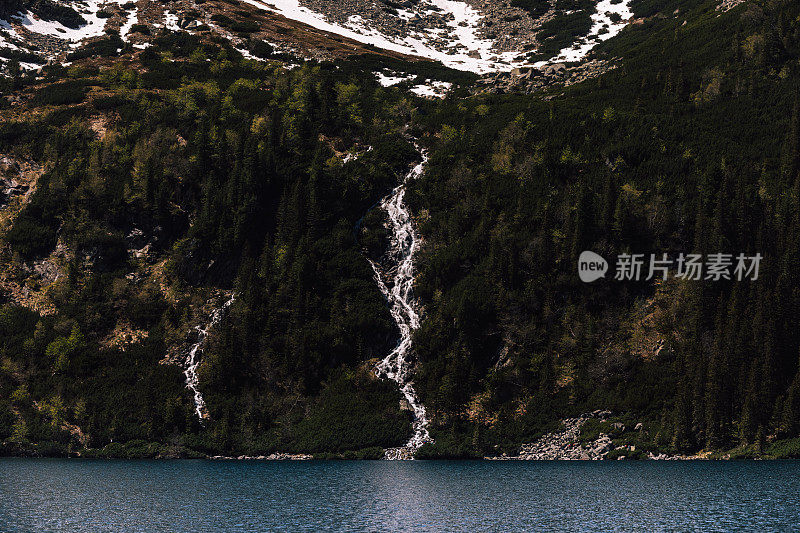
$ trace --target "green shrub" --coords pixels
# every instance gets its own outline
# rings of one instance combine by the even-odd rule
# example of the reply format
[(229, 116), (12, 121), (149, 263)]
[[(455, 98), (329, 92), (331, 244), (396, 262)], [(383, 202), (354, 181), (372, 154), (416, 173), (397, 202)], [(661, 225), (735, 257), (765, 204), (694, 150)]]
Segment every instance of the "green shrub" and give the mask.
[(86, 253), (94, 255), (105, 266), (111, 266), (123, 260), (127, 257), (127, 247), (123, 236), (119, 232), (97, 225), (78, 227), (73, 237), (77, 250), (81, 253)]
[(92, 106), (99, 111), (105, 111), (119, 107), (127, 103), (127, 99), (123, 96), (116, 94), (111, 94), (113, 95), (104, 96), (92, 99)]
[(362, 460), (381, 460), (384, 456), (384, 449), (380, 447), (370, 447), (356, 451), (356, 458)]
[(545, 14), (550, 8), (550, 3), (546, 0), (511, 0), (511, 5), (526, 10), (532, 18), (538, 18)]
[(12, 436), (12, 429), (16, 419), (11, 409), (11, 405), (5, 401), (0, 401), (0, 441), (1, 441)]
[(780, 440), (773, 443), (767, 448), (767, 455), (768, 455), (776, 459), (800, 458), (800, 437), (790, 439)]
[(210, 17), (212, 21), (224, 26), (227, 26), (233, 23), (233, 20), (229, 17), (225, 15), (220, 13), (216, 13)]
[(311, 453), (326, 451), (345, 452), (343, 451), (378, 447), (382, 448), (400, 445), (409, 437), (411, 427), (409, 414), (399, 410), (400, 393), (391, 382), (376, 379), (363, 372), (351, 374), (340, 371), (323, 390), (306, 418), (299, 423), (297, 429), (297, 443), (299, 449)]
[(137, 439), (122, 443), (111, 443), (100, 449), (87, 450), (83, 455), (86, 457), (99, 458), (140, 459), (145, 459), (154, 458), (160, 455), (164, 451), (164, 447), (158, 443), (150, 442), (141, 439)]
[(20, 215), (6, 235), (6, 239), (9, 244), (25, 258), (32, 258), (45, 255), (53, 249), (56, 243), (57, 237), (56, 231), (52, 228), (36, 219), (24, 215)]
[(78, 103), (83, 101), (88, 90), (85, 84), (82, 80), (71, 80), (43, 87), (36, 92), (31, 103), (36, 106), (49, 105), (59, 106)]
[(66, 5), (59, 4), (52, 0), (38, 0), (35, 5), (35, 9), (36, 13), (41, 19), (49, 21), (57, 21), (61, 23), (65, 26), (72, 29), (76, 29), (88, 23), (76, 10)]
[(727, 455), (728, 455), (730, 460), (745, 460), (757, 458), (760, 454), (756, 446), (757, 445), (743, 445), (745, 446), (740, 446), (729, 451)]
[(150, 27), (145, 24), (136, 23), (131, 26), (130, 31), (132, 33), (138, 33), (144, 35), (151, 35)]
[(439, 433), (433, 432), (434, 442), (425, 444), (416, 451), (415, 456), (416, 459), (479, 459), (483, 455), (471, 445), (471, 442), (460, 439), (453, 433)]
[(260, 40), (249, 40), (248, 43), (248, 50), (255, 56), (259, 58), (266, 59), (272, 56), (274, 50), (272, 46), (268, 43)]
[(560, 14), (540, 27), (537, 37), (542, 44), (535, 55), (540, 58), (549, 58), (555, 55), (561, 50), (571, 45), (577, 37), (587, 35), (592, 27), (591, 10), (586, 9), (567, 14)]
[(119, 55), (119, 51), (126, 48), (127, 44), (122, 40), (118, 34), (114, 34), (106, 37), (91, 41), (83, 46), (83, 47), (68, 55), (68, 60), (72, 61), (99, 56), (102, 57), (114, 57)]
[(237, 33), (242, 33), (247, 34), (256, 32), (260, 30), (260, 25), (253, 21), (236, 21), (229, 26), (230, 30)]
[(21, 62), (36, 63), (43, 63), (44, 61), (41, 56), (35, 53), (23, 50), (15, 50), (7, 48), (0, 48), (0, 57)]

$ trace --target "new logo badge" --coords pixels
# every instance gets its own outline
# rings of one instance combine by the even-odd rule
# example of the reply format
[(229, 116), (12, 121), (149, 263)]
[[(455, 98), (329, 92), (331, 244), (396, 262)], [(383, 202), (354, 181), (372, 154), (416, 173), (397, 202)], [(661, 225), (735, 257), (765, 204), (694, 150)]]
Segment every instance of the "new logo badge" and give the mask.
[(580, 255), (578, 261), (578, 271), (581, 281), (588, 283), (592, 282), (604, 276), (608, 269), (608, 263), (603, 257), (591, 251), (583, 251)]

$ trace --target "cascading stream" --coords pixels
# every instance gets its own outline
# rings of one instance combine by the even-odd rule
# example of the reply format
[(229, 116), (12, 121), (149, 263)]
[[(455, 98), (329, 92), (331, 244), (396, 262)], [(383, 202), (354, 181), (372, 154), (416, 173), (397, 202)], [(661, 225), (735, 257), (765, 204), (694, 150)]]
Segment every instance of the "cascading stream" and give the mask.
[(414, 256), (419, 247), (419, 238), (413, 226), (410, 214), (404, 200), (407, 182), (420, 176), (427, 161), (427, 154), (421, 150), (422, 161), (407, 174), (402, 183), (381, 201), (380, 205), (387, 213), (392, 234), (388, 255), (394, 266), (384, 273), (375, 261), (370, 260), (378, 286), (390, 305), (390, 311), (400, 331), (400, 339), (397, 345), (376, 367), (376, 374), (386, 377), (396, 382), (414, 414), (413, 435), (403, 449), (387, 450), (386, 459), (395, 459), (411, 457), (411, 453), (427, 442), (432, 442), (427, 427), (429, 423), (424, 406), (420, 402), (415, 392), (412, 378), (414, 363), (410, 357), (413, 331), (419, 327), (420, 320), (412, 294), (414, 269)]
[(196, 412), (201, 421), (205, 420), (208, 416), (206, 405), (201, 393), (198, 388), (199, 377), (198, 379), (197, 369), (201, 361), (202, 347), (209, 333), (222, 319), (226, 311), (234, 301), (235, 297), (233, 294), (220, 308), (214, 310), (211, 314), (210, 321), (204, 329), (202, 326), (194, 326), (198, 336), (196, 343), (191, 346), (184, 364), (184, 374), (186, 378), (186, 387), (192, 391)]

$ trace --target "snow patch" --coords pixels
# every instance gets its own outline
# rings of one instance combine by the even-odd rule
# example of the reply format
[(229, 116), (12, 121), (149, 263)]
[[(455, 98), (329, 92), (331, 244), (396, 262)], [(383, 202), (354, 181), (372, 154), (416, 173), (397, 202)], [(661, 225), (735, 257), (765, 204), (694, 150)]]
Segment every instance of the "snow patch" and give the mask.
[(256, 56), (252, 54), (249, 50), (242, 48), (235, 48), (245, 59), (258, 61), (262, 62), (266, 62), (267, 60), (261, 57)]
[[(410, 88), (409, 91), (421, 97), (438, 98), (444, 98), (454, 84), (449, 82), (427, 79), (423, 84), (418, 84)], [(400, 74), (387, 70), (383, 72), (379, 71), (374, 73), (379, 84), (384, 87), (391, 87), (406, 81), (414, 80), (416, 76), (412, 74)]]
[(12, 50), (18, 50), (19, 48), (14, 44), (7, 40), (2, 32), (0, 32), (0, 47), (1, 47)]
[(15, 45), (6, 39), (18, 39), (21, 37), (19, 35), (9, 23), (8, 21), (0, 19), (0, 46), (14, 50), (20, 49)]
[(180, 31), (181, 29), (178, 23), (178, 14), (170, 12), (165, 12), (165, 27), (173, 31)]
[[(588, 36), (578, 39), (572, 46), (562, 49), (557, 56), (545, 61), (541, 61), (534, 64), (537, 68), (554, 62), (577, 62), (584, 58), (595, 45), (599, 42), (607, 40), (617, 35), (634, 16), (629, 6), (630, 0), (624, 0), (620, 3), (613, 4), (611, 0), (600, 0), (596, 6), (597, 12), (591, 15), (593, 23)], [(614, 15), (618, 15), (619, 19), (616, 23), (611, 20)], [(600, 32), (605, 27), (608, 31), (601, 34)]]
[(449, 82), (426, 80), (425, 84), (416, 85), (410, 89), (411, 92), (421, 97), (434, 98), (444, 98), (449, 90), (451, 89), (453, 84)]
[(413, 74), (404, 76), (391, 72), (389, 74), (385, 74), (382, 72), (374, 72), (375, 75), (379, 84), (384, 87), (390, 87), (398, 84), (404, 81), (408, 81), (414, 78)]
[[(582, 60), (597, 43), (615, 37), (633, 16), (627, 0), (615, 4), (610, 0), (599, 0), (596, 6), (597, 12), (591, 15), (593, 24), (588, 35), (577, 39), (572, 45), (562, 50), (552, 59), (531, 64), (522, 58), (522, 51), (495, 52), (493, 40), (480, 37), (480, 30), (483, 14), (462, 0), (420, 0), (419, 5), (422, 9), (416, 13), (406, 9), (398, 9), (398, 17), (407, 20), (417, 15), (422, 16), (436, 12), (452, 15), (452, 20), (447, 21), (448, 31), (436, 28), (410, 34), (404, 37), (391, 37), (369, 27), (361, 15), (353, 14), (343, 26), (333, 22), (324, 15), (301, 5), (300, 0), (242, 0), (249, 4), (281, 15), (289, 19), (304, 23), (320, 30), (333, 33), (386, 50), (422, 57), (437, 61), (451, 68), (483, 74), (510, 70), (521, 67), (538, 67), (555, 62), (573, 62)], [(434, 46), (433, 39), (448, 39), (446, 46)]]
[(511, 69), (524, 63), (516, 61), (517, 52), (496, 53), (492, 51), (493, 41), (478, 37), (478, 26), (482, 18), (482, 14), (463, 1), (449, 0), (424, 0), (431, 6), (439, 9), (452, 14), (454, 19), (448, 22), (455, 39), (450, 44), (448, 53), (437, 49), (432, 45), (430, 35), (417, 34), (403, 38), (393, 38), (385, 35), (374, 29), (365, 27), (359, 14), (350, 17), (346, 27), (328, 21), (325, 16), (301, 5), (299, 0), (242, 0), (258, 8), (277, 13), (289, 19), (304, 23), (320, 30), (340, 35), (365, 44), (373, 45), (379, 48), (404, 54), (418, 56), (440, 61), (445, 65), (452, 68), (480, 73), (485, 73)]
[(19, 62), (21, 69), (28, 71), (35, 71), (41, 69), (43, 65), (35, 63), (23, 62)]
[(138, 6), (133, 11), (129, 13), (126, 21), (120, 29), (120, 37), (124, 40), (122, 41), (128, 42), (127, 36), (130, 32), (132, 28), (138, 21)]
[[(102, 36), (108, 19), (97, 16), (102, 3), (96, 0), (87, 2), (87, 10), (76, 9), (87, 22), (83, 25), (76, 29), (69, 28), (56, 21), (47, 21), (39, 18), (30, 11), (11, 16), (15, 21), (29, 31), (43, 35), (48, 35), (73, 42), (77, 42), (87, 38)], [(81, 6), (72, 4), (74, 9)]]

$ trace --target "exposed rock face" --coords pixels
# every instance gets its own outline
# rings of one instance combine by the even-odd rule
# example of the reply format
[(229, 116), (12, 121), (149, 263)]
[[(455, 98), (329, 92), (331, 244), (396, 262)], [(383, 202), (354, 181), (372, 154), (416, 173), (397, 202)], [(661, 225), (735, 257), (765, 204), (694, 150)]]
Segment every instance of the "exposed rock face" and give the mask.
[[(463, 51), (463, 46), (453, 43), (456, 29), (452, 23), (454, 15), (442, 9), (432, 0), (402, 0), (397, 2), (389, 0), (342, 0), (334, 2), (327, 0), (301, 0), (301, 4), (316, 12), (323, 14), (331, 22), (344, 26), (359, 24), (378, 31), (391, 38), (402, 40), (409, 36), (421, 38), (440, 51), (448, 53)], [(536, 32), (543, 19), (535, 20), (524, 10), (511, 6), (510, 0), (461, 0), (483, 16), (479, 24), (478, 37), (493, 40), (495, 52), (519, 52), (533, 48), (536, 42)], [(469, 56), (474, 57), (477, 52), (473, 51)]]
[(24, 202), (32, 191), (38, 178), (41, 173), (41, 167), (30, 161), (21, 161), (6, 155), (0, 154), (0, 208), (3, 208), (12, 203), (15, 198), (19, 198), (19, 202)]
[(724, 12), (729, 10), (743, 3), (746, 0), (722, 0), (717, 7), (717, 9)]
[[(0, 248), (0, 296), (18, 305), (33, 309), (44, 315), (51, 315), (55, 313), (55, 307), (48, 299), (47, 290), (63, 275), (65, 266), (71, 255), (63, 242), (59, 241), (56, 247), (47, 257), (34, 261), (27, 262), (15, 260), (8, 246)], [(43, 171), (41, 166), (32, 161), (16, 158), (10, 155), (0, 154), (0, 232), (5, 232), (13, 226), (14, 221), (36, 190), (37, 182)]]
[(14, 197), (23, 195), (28, 191), (29, 187), (26, 185), (21, 184), (13, 178), (6, 179), (0, 178), (0, 207), (3, 207), (9, 203)]
[(501, 72), (478, 79), (477, 93), (496, 93), (519, 92), (530, 94), (545, 88), (556, 86), (566, 87), (600, 75), (613, 69), (615, 65), (609, 61), (593, 59), (580, 64), (569, 66), (564, 63), (547, 64), (539, 68), (530, 67), (513, 69), (509, 72)]
[(581, 444), (579, 440), (580, 430), (584, 423), (591, 418), (605, 418), (612, 413), (606, 411), (597, 411), (584, 414), (577, 418), (566, 419), (562, 421), (564, 428), (561, 432), (548, 434), (543, 436), (535, 442), (521, 446), (517, 459), (524, 460), (596, 460), (603, 459), (605, 455), (614, 448), (610, 437), (601, 433), (597, 440), (586, 444)]
[(581, 443), (579, 439), (581, 427), (590, 419), (597, 418), (603, 420), (612, 414), (608, 411), (598, 411), (586, 413), (576, 418), (562, 419), (563, 430), (547, 434), (543, 436), (535, 442), (522, 445), (518, 455), (512, 456), (487, 457), (484, 459), (496, 460), (603, 460), (609, 452), (615, 448), (610, 437), (601, 433), (596, 440), (586, 443)]
[[(563, 430), (544, 435), (533, 443), (523, 444), (520, 448), (518, 455), (512, 456), (504, 455), (493, 457), (484, 457), (488, 460), (606, 460), (610, 451), (615, 451), (615, 456), (619, 461), (637, 453), (636, 445), (615, 445), (610, 436), (602, 433), (595, 440), (587, 442), (580, 442), (580, 434), (582, 426), (590, 419), (597, 419), (603, 422), (611, 415), (610, 411), (597, 410), (590, 413), (583, 414), (576, 418), (562, 420)], [(647, 459), (654, 460), (685, 460), (708, 459), (710, 454), (706, 451), (693, 455), (672, 455), (647, 453)], [(614, 431), (621, 432), (626, 431), (626, 426), (618, 421), (610, 424)], [(634, 431), (643, 431), (643, 423), (637, 423), (634, 427)]]

